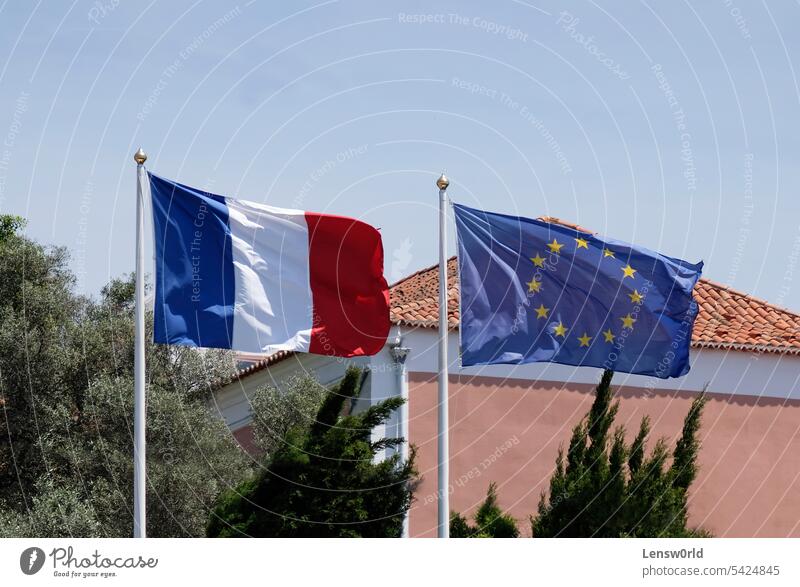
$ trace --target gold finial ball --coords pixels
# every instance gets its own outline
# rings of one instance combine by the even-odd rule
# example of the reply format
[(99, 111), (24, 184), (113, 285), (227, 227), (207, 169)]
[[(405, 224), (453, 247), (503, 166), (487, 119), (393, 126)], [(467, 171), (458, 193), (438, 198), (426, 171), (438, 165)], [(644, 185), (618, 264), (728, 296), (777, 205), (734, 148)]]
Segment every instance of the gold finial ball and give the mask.
[(437, 179), (436, 183), (437, 187), (441, 190), (446, 190), (449, 185), (449, 180), (444, 173)]
[(142, 150), (141, 146), (136, 152), (134, 155), (134, 159), (136, 163), (140, 165), (144, 164), (147, 159), (146, 153)]

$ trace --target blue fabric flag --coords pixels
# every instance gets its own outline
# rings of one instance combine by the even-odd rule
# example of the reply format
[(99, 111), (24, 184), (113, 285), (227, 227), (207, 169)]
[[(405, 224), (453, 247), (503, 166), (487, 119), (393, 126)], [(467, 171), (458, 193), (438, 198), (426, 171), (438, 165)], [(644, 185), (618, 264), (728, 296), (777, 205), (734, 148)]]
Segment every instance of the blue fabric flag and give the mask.
[(680, 377), (689, 371), (689, 351), (692, 328), (698, 309), (691, 293), (702, 272), (703, 262), (693, 264), (612, 239), (602, 239), (586, 232), (554, 223), (482, 211), (454, 204), (457, 231), (461, 310), (460, 336), (462, 365), (546, 362), (595, 367), (662, 378)]

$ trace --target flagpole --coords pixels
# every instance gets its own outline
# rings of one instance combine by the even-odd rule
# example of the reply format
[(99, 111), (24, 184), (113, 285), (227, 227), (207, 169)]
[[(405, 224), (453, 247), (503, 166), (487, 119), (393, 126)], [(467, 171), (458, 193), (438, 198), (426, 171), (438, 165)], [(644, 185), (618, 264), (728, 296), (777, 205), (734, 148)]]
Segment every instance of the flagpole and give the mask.
[(143, 182), (145, 178), (144, 163), (148, 157), (140, 147), (135, 154), (134, 159), (137, 164), (136, 240), (135, 281), (135, 325), (134, 368), (134, 521), (134, 538), (146, 538), (146, 502), (145, 498), (146, 484), (145, 403), (145, 342), (144, 275), (144, 221)]
[(443, 173), (436, 182), (439, 192), (439, 362), (438, 387), (438, 538), (449, 538), (449, 433), (448, 410), (448, 362), (447, 358), (448, 326), (447, 258), (446, 253), (447, 200), (446, 191), (449, 184), (448, 178)]

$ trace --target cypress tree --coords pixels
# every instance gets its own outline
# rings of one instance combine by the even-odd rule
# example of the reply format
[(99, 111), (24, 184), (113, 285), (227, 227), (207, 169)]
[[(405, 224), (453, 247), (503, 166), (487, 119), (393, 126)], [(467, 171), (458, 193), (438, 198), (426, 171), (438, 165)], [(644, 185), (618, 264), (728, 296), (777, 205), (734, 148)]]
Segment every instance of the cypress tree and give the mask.
[(515, 538), (519, 536), (519, 531), (513, 517), (506, 513), (500, 508), (497, 493), (497, 484), (493, 482), (489, 484), (486, 497), (474, 515), (474, 525), (470, 525), (466, 518), (456, 512), (451, 512), (450, 525), (450, 537), (455, 538)]
[(372, 429), (386, 421), (404, 400), (398, 397), (389, 398), (358, 413), (350, 413), (349, 408), (358, 397), (362, 386), (361, 370), (351, 367), (339, 385), (327, 393), (312, 424), (308, 428), (296, 427), (291, 429), (259, 473), (233, 489), (222, 494), (210, 518), (207, 530), (208, 537), (400, 537), (404, 517), (410, 506), (416, 475), (413, 449), (409, 461), (403, 462), (397, 454), (381, 461), (375, 461), (379, 452), (406, 442), (401, 438), (384, 438), (372, 441)]
[(697, 458), (700, 447), (698, 436), (702, 411), (706, 399), (702, 394), (694, 400), (684, 422), (682, 434), (673, 451), (671, 466), (666, 466), (670, 455), (665, 439), (658, 439), (649, 455), (645, 452), (651, 425), (648, 416), (642, 418), (637, 435), (630, 445), (626, 444), (624, 427), (617, 427), (608, 439), (620, 404), (614, 400), (611, 385), (613, 372), (605, 371), (596, 389), (594, 401), (587, 415), (574, 427), (565, 460), (564, 450), (559, 450), (549, 493), (542, 492), (536, 516), (530, 516), (533, 537), (615, 537), (626, 536), (655, 537), (708, 535), (704, 531), (687, 529), (687, 493), (697, 474)]

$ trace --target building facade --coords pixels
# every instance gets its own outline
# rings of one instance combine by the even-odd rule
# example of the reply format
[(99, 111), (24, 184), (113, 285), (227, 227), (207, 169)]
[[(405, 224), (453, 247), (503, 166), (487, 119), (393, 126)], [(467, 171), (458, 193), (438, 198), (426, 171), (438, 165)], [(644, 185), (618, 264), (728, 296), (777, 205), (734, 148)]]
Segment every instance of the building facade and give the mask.
[[(693, 398), (705, 389), (709, 399), (703, 414), (698, 477), (691, 490), (689, 504), (690, 524), (729, 537), (800, 536), (800, 316), (707, 280), (701, 280), (694, 291), (700, 310), (694, 327), (690, 373), (679, 379), (666, 380), (616, 373), (613, 384), (621, 405), (616, 423), (624, 425), (632, 439), (643, 415), (649, 415), (652, 425), (650, 447), (662, 436), (673, 446)], [(450, 508), (470, 515), (484, 498), (490, 481), (497, 483), (501, 506), (515, 517), (523, 535), (530, 535), (529, 515), (535, 512), (541, 493), (547, 490), (559, 447), (568, 445), (571, 430), (591, 406), (593, 389), (600, 377), (600, 369), (552, 364), (504, 365), (460, 368), (458, 358), (458, 288), (455, 259), (448, 263), (449, 334)], [(282, 386), (293, 374), (310, 372), (326, 385), (335, 383), (350, 363), (370, 370), (361, 401), (374, 402), (401, 392), (404, 379), (409, 388), (408, 421), (410, 442), (417, 447), (418, 467), (422, 477), (410, 515), (410, 535), (423, 537), (436, 535), (438, 266), (411, 275), (390, 288), (393, 329), (387, 345), (378, 355), (351, 360), (283, 352), (254, 362), (215, 394), (215, 407), (245, 449), (253, 449), (248, 397), (262, 385)], [(409, 352), (403, 370), (391, 348), (400, 339)], [(400, 435), (400, 420), (397, 416), (375, 435)]]

